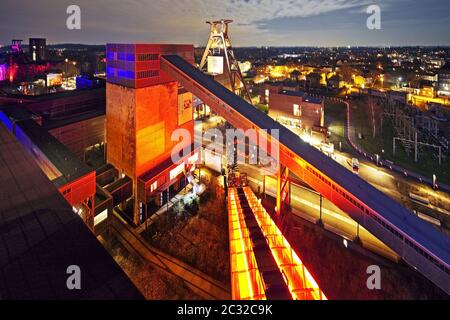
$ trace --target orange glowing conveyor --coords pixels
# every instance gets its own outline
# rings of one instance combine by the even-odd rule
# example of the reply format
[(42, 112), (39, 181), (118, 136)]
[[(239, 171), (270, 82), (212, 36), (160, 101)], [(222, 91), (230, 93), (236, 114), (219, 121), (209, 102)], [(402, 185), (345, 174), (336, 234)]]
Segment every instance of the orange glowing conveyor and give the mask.
[(228, 205), (229, 233), (230, 249), (231, 282), (232, 286), (232, 296), (233, 300), (265, 300), (266, 298), (264, 291), (263, 282), (259, 273), (248, 230), (245, 225), (244, 217), (241, 210), (238, 210), (238, 202), (236, 189), (229, 188)]
[[(326, 297), (319, 287), (314, 279), (278, 228), (249, 187), (243, 187), (244, 192), (259, 226), (269, 246), (273, 256), (293, 299), (300, 300), (326, 300)], [(228, 208), (230, 225), (230, 244), (232, 283), (232, 293), (233, 299), (265, 299), (264, 285), (258, 269), (248, 231), (245, 225), (243, 214), (238, 205), (237, 192), (235, 188), (229, 188)], [(237, 259), (237, 255), (240, 255), (240, 260)]]

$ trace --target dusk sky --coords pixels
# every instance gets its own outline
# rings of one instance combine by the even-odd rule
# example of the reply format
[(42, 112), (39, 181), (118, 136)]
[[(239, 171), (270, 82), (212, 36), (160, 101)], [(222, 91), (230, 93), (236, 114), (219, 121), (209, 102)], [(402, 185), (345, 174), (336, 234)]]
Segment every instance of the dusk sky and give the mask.
[[(225, 18), (235, 20), (231, 27), (230, 36), (235, 46), (336, 46), (359, 45), (363, 46), (404, 45), (450, 45), (450, 0), (384, 0), (378, 1), (350, 0), (176, 0), (34, 0), (0, 0), (0, 43), (8, 45), (13, 38), (24, 39), (27, 44), (29, 37), (46, 37), (49, 43), (72, 43), (103, 44), (107, 42), (148, 42), (171, 43), (191, 43), (205, 46), (209, 30), (205, 20)], [(67, 30), (66, 25), (66, 7), (71, 4), (78, 4), (81, 9), (81, 30)], [(378, 4), (381, 8), (381, 30), (369, 30), (366, 26), (367, 15), (366, 8), (371, 4)]]

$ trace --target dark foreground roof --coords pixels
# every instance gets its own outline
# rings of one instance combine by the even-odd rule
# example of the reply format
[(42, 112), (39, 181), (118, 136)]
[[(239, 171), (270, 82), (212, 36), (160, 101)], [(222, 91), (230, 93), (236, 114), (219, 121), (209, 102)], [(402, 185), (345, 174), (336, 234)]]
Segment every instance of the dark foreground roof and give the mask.
[[(143, 299), (141, 294), (81, 220), (72, 210), (50, 181), (44, 175), (31, 157), (9, 131), (0, 122), (0, 299)], [(81, 290), (68, 290), (66, 284), (68, 276), (66, 270), (69, 265), (78, 265), (81, 270)]]

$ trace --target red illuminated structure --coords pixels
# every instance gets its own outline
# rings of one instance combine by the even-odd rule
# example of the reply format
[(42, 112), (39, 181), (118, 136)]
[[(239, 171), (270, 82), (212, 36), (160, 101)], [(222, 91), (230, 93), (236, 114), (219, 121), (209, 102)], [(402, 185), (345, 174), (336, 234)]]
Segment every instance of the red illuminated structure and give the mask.
[[(107, 124), (107, 161), (115, 167), (122, 174), (132, 179), (132, 197), (134, 201), (134, 208), (133, 221), (137, 226), (147, 215), (147, 204), (153, 201), (157, 204), (165, 202), (170, 196), (168, 187), (177, 183), (186, 171), (191, 169), (192, 160), (188, 164), (191, 153), (178, 163), (171, 162), (171, 152), (179, 141), (172, 141), (171, 136), (174, 131), (180, 128), (186, 130), (193, 136), (193, 98), (191, 93), (185, 91), (175, 80), (160, 69), (160, 57), (165, 54), (177, 54), (190, 63), (194, 63), (194, 53), (192, 45), (114, 44), (107, 44), (107, 106), (106, 110)], [(183, 147), (190, 148), (192, 141), (183, 141)]]
[(254, 194), (249, 186), (230, 186), (228, 193), (229, 232), (230, 242), (230, 255), (232, 298), (239, 300), (291, 299), (300, 300), (323, 300), (327, 299), (303, 263)]
[[(407, 262), (445, 291), (450, 293), (450, 245), (447, 237), (410, 213), (407, 209), (308, 144), (301, 141), (298, 136), (249, 104), (244, 100), (193, 66), (186, 47), (149, 45), (109, 45), (107, 73), (110, 79), (107, 88), (107, 125), (108, 161), (117, 167), (119, 171), (130, 176), (133, 181), (134, 223), (139, 223), (139, 211), (147, 200), (147, 195), (160, 190), (159, 169), (165, 174), (161, 179), (165, 188), (189, 167), (189, 156), (174, 165), (168, 156), (175, 143), (167, 139), (172, 130), (181, 126), (192, 129), (192, 124), (180, 122), (181, 107), (176, 98), (179, 94), (178, 83), (201, 100), (235, 127), (244, 130), (253, 129), (257, 131), (258, 141), (253, 141), (261, 146), (273, 145), (264, 142), (276, 139), (279, 143), (278, 204), (277, 208), (280, 215), (282, 203), (289, 199), (290, 187), (287, 173), (291, 172), (301, 179), (349, 215), (393, 250)], [(279, 130), (279, 138), (274, 138), (266, 129)], [(167, 164), (171, 171), (167, 174), (163, 164)], [(270, 154), (275, 150), (265, 150)]]
[(13, 134), (25, 149), (30, 153), (37, 164), (47, 177), (55, 186), (71, 206), (83, 219), (86, 224), (94, 231), (94, 199), (96, 191), (96, 172), (77, 158), (62, 144), (45, 129), (40, 125), (25, 111), (13, 108), (0, 111), (0, 119)]
[(324, 127), (324, 98), (313, 97), (295, 88), (284, 87), (282, 83), (274, 83), (264, 85), (264, 100), (269, 104), (269, 116), (270, 116), (283, 124), (297, 126), (309, 132), (314, 128), (320, 127)]
[(104, 114), (105, 96), (105, 89), (94, 89), (96, 90), (77, 91), (37, 96), (24, 96), (2, 98), (3, 105), (0, 111), (0, 119), (15, 136), (25, 149), (29, 151), (35, 161), (44, 173), (53, 183), (71, 206), (84, 220), (92, 230), (94, 226), (94, 200), (96, 192), (96, 171), (84, 163), (86, 150), (92, 146), (104, 144), (105, 138), (105, 118)]
[[(271, 129), (279, 130), (279, 163), (277, 201), (277, 210), (280, 215), (282, 202), (289, 198), (289, 181), (287, 172), (291, 172), (348, 214), (375, 236), (382, 241), (409, 264), (446, 292), (450, 293), (450, 243), (447, 237), (414, 215), (406, 208), (322, 153), (300, 139), (294, 133), (259, 111), (215, 81), (176, 55), (162, 57), (162, 69), (176, 79), (188, 90), (194, 94), (233, 126), (244, 130), (253, 129), (259, 133), (258, 139), (272, 141), (273, 137), (264, 130)], [(253, 141), (261, 146), (268, 146), (264, 141)]]
[(8, 56), (8, 80), (10, 83), (27, 81), (34, 80), (35, 77), (42, 76), (52, 67), (50, 62), (44, 61), (31, 61), (27, 55), (23, 51), (21, 45), (22, 40), (12, 40), (12, 46), (11, 44), (12, 52)]

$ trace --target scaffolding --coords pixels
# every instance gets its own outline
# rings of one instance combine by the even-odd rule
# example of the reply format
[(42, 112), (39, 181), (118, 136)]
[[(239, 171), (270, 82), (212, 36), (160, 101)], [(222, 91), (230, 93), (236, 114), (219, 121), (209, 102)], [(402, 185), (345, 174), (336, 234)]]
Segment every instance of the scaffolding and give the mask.
[(242, 75), (238, 61), (236, 60), (229, 36), (228, 37), (229, 24), (234, 21), (223, 19), (219, 21), (206, 21), (211, 26), (209, 39), (200, 64), (200, 70), (204, 71), (209, 57), (220, 56), (224, 56), (226, 69), (230, 82), (231, 90), (235, 93), (242, 96), (245, 99), (252, 105), (252, 100)]

